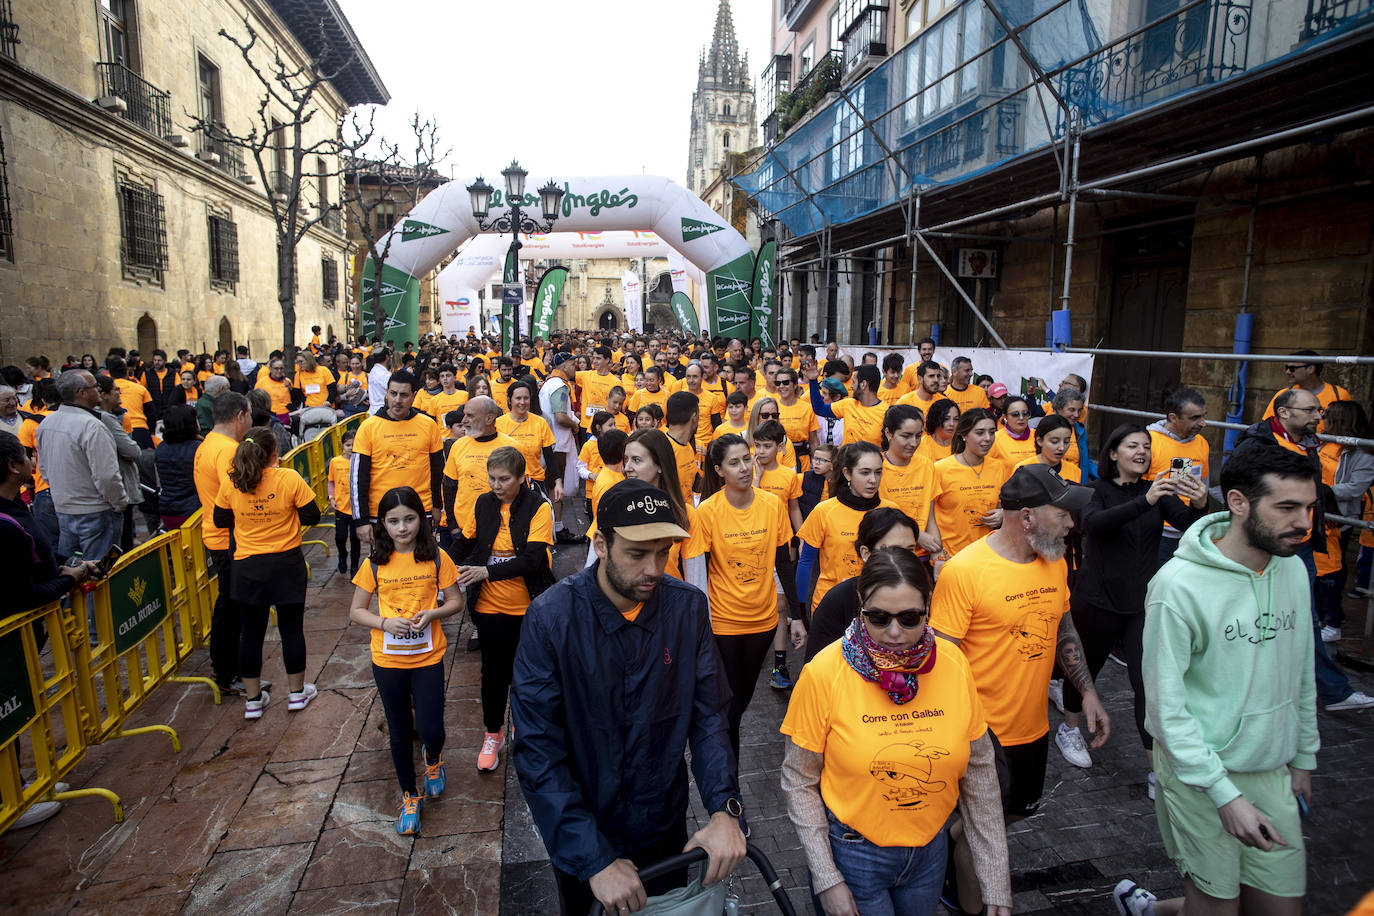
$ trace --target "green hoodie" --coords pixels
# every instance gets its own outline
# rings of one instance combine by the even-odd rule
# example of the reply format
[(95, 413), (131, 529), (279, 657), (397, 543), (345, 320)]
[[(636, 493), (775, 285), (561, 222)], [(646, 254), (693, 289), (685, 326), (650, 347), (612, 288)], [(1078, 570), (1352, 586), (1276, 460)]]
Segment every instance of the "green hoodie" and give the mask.
[(1173, 770), (1184, 783), (1206, 792), (1218, 809), (1241, 794), (1228, 777), (1229, 772), (1266, 772), (1285, 765), (1308, 770), (1315, 769), (1318, 741), (1309, 582), (1301, 559), (1272, 557), (1261, 575), (1224, 556), (1215, 543), (1229, 528), (1231, 514), (1224, 512), (1203, 517), (1184, 532), (1176, 555), (1152, 578), (1147, 591), (1143, 670), (1147, 700), (1146, 727), (1162, 747)]

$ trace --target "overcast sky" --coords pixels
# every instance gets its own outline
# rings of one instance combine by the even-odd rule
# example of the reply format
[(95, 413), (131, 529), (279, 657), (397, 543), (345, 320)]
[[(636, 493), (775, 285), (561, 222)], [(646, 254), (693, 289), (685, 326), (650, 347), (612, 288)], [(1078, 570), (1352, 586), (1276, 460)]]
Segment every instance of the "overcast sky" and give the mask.
[[(438, 121), (444, 146), (453, 150), (441, 171), (467, 184), (479, 173), (500, 187), (499, 171), (515, 156), (534, 175), (661, 174), (680, 183), (685, 180), (692, 94), (697, 82), (699, 53), (711, 40), (719, 0), (601, 0), (578, 4), (547, 0), (448, 0), (338, 0), (390, 92), (392, 101), (377, 113), (377, 124), (405, 149), (409, 118), (415, 110)], [(769, 0), (736, 0), (731, 5), (741, 50), (748, 52), (751, 77), (756, 79), (768, 58)]]

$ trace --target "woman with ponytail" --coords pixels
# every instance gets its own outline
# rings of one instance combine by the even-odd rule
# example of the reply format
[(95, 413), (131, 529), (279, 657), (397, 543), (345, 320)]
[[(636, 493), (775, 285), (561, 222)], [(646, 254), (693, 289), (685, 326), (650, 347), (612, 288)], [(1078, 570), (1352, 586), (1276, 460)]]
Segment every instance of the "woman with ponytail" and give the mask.
[(301, 528), (319, 523), (321, 515), (313, 490), (295, 470), (278, 467), (277, 440), (268, 426), (251, 428), (236, 449), (228, 476), (216, 496), (213, 514), (215, 525), (230, 530), (234, 545), (231, 569), (231, 599), (241, 606), (242, 622), (239, 652), (239, 666), (247, 700), (244, 715), (246, 719), (259, 719), (270, 698), (260, 681), (263, 645), (271, 607), (275, 606), (290, 694), (287, 710), (301, 711), (318, 694), (314, 685), (305, 683), (306, 650), (303, 621), (308, 574), (301, 547)]
[[(799, 534), (801, 549), (796, 582), (798, 596), (803, 606), (817, 607), (829, 589), (860, 572), (861, 562), (855, 548), (855, 537), (864, 514), (880, 506), (898, 507), (879, 496), (884, 458), (878, 446), (866, 441), (858, 441), (842, 447), (834, 464), (830, 491), (835, 495), (817, 505), (806, 519)], [(818, 566), (820, 571), (813, 594), (811, 587), (812, 571)]]
[(788, 736), (781, 782), (791, 818), (807, 857), (819, 914), (888, 913), (928, 916), (937, 912), (948, 850), (947, 825), (958, 805), (985, 901), (992, 916), (1008, 916), (1012, 902), (1005, 831), (994, 753), (968, 662), (957, 647), (935, 637), (927, 622), (931, 585), (927, 570), (907, 548), (879, 548), (869, 556), (857, 581), (860, 608), (840, 640), (825, 647), (803, 668), (780, 731)]

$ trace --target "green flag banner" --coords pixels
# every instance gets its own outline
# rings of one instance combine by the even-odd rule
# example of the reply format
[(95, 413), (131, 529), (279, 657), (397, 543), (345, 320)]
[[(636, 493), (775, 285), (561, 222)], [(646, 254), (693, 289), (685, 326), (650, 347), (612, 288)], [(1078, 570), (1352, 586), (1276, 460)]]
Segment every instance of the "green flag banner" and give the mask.
[(684, 293), (679, 291), (672, 294), (670, 305), (684, 332), (691, 336), (698, 336), (700, 332), (699, 324), (695, 307), (688, 296)]
[(555, 314), (568, 273), (568, 268), (559, 266), (546, 270), (541, 279), (535, 294), (531, 330), (531, 336), (543, 338), (547, 342), (553, 323)]
[(775, 284), (776, 242), (768, 241), (763, 244), (758, 254), (754, 271), (752, 292), (753, 304), (750, 326), (750, 338), (759, 338), (765, 349), (775, 346), (774, 334), (776, 309)]
[(708, 272), (706, 277), (708, 318), (712, 335), (748, 340), (751, 327), (751, 292), (755, 258), (752, 252), (747, 252), (718, 268)]
[(381, 273), (381, 306), (385, 319), (385, 327), (380, 329), (375, 326), (373, 310), (374, 270), (374, 262), (369, 258), (365, 263), (361, 286), (361, 324), (363, 336), (370, 339), (374, 333), (386, 340), (393, 340), (399, 345), (406, 340), (417, 341), (427, 330), (418, 327), (419, 281), (404, 272), (384, 264)]
[[(501, 343), (501, 354), (513, 355), (518, 363), (518, 355), (515, 351), (514, 332), (514, 323), (517, 305), (507, 302), (507, 297), (503, 292), (501, 314), (502, 318)], [(518, 282), (518, 252), (512, 249), (507, 251), (503, 273), (503, 284), (512, 284)]]

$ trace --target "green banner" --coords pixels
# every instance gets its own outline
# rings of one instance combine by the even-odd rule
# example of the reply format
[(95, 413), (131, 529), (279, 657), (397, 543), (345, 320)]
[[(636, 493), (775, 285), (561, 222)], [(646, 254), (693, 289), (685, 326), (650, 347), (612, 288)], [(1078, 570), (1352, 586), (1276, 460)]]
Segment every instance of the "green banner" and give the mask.
[[(501, 354), (510, 355), (519, 363), (519, 354), (515, 347), (514, 334), (514, 323), (516, 315), (516, 306), (506, 301), (507, 297), (503, 294), (501, 314)], [(507, 251), (503, 272), (503, 284), (510, 284), (518, 282), (518, 252), (513, 249)]]
[(694, 337), (699, 335), (700, 331), (696, 308), (687, 295), (681, 291), (672, 293), (670, 305), (682, 328), (685, 333)]
[(752, 253), (748, 252), (710, 272), (706, 275), (708, 321), (712, 335), (748, 340), (751, 328), (751, 293), (755, 258)]
[(153, 631), (167, 616), (169, 610), (159, 553), (152, 552), (120, 569), (108, 579), (110, 608), (116, 654), (122, 654), (133, 648)]
[(419, 282), (408, 274), (389, 265), (383, 264), (381, 275), (381, 304), (386, 326), (380, 330), (375, 329), (373, 310), (374, 263), (370, 258), (364, 263), (360, 306), (362, 334), (368, 340), (376, 333), (385, 341), (390, 340), (400, 347), (406, 340), (417, 341), (426, 330), (419, 328)]
[(427, 238), (448, 233), (448, 229), (415, 220), (407, 219), (402, 222), (401, 241)]
[(758, 254), (753, 279), (753, 307), (751, 315), (750, 338), (759, 338), (765, 349), (775, 346), (774, 332), (776, 309), (775, 282), (776, 244), (773, 240), (763, 244)]
[(7, 743), (33, 720), (37, 712), (22, 644), (22, 629), (17, 629), (0, 639), (0, 745)]
[(559, 266), (551, 268), (544, 273), (535, 294), (533, 309), (532, 325), (530, 331), (532, 337), (541, 337), (547, 342), (552, 328), (555, 314), (568, 273), (568, 268)]
[(681, 217), (681, 232), (683, 241), (687, 242), (723, 230), (724, 226), (686, 217)]

